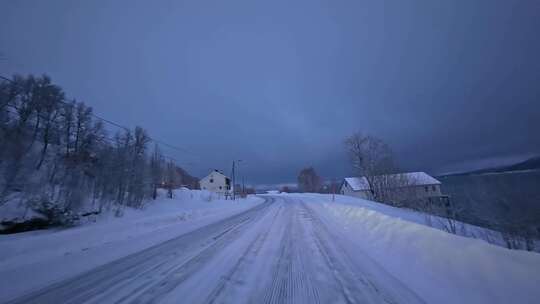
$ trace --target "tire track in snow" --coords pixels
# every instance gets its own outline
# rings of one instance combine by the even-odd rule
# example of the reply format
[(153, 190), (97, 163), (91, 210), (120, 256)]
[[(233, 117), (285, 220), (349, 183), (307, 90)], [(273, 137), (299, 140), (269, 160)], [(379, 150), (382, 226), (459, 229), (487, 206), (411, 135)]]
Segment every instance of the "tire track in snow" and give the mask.
[(160, 281), (155, 283), (149, 288), (135, 297), (128, 297), (129, 303), (156, 303), (165, 297), (178, 286), (185, 281), (194, 273), (203, 267), (211, 259), (234, 240), (239, 237), (242, 232), (258, 220), (268, 212), (269, 206), (274, 201), (270, 198), (270, 204), (266, 206), (263, 210), (246, 219), (239, 225), (227, 229), (213, 237), (214, 242), (196, 255), (189, 259), (184, 263), (179, 266), (167, 271), (164, 276)]
[[(314, 241), (328, 268), (332, 270), (332, 274), (335, 280), (339, 284), (341, 293), (346, 301), (346, 303), (386, 303), (390, 304), (403, 303), (426, 303), (408, 289), (401, 297), (393, 296), (377, 286), (363, 270), (358, 267), (339, 244), (329, 231), (327, 227), (315, 213), (307, 204), (301, 201), (303, 212), (312, 224)], [(403, 286), (398, 287), (403, 289)]]
[[(326, 242), (321, 238), (320, 231), (314, 227), (313, 239), (318, 251), (334, 280), (339, 288), (339, 292), (346, 303), (350, 304), (355, 303), (373, 303), (373, 301), (366, 301), (369, 297), (364, 290), (358, 288), (358, 283), (354, 278), (350, 276), (345, 266), (343, 266), (340, 262), (330, 251)], [(313, 216), (308, 212), (303, 204), (306, 218), (310, 219), (314, 226), (318, 224)], [(377, 301), (374, 303), (378, 303), (381, 301)], [(384, 301), (388, 303), (393, 303), (391, 302)]]
[(225, 275), (221, 279), (217, 286), (212, 291), (204, 302), (210, 304), (219, 303), (225, 303), (223, 299), (220, 298), (225, 291), (230, 287), (234, 287), (230, 283), (242, 280), (242, 272), (254, 262), (266, 241), (270, 232), (274, 226), (283, 208), (281, 204), (276, 211), (269, 226), (262, 232), (251, 242), (230, 271)]
[[(139, 252), (101, 266), (75, 277), (54, 284), (50, 286), (9, 302), (7, 303), (85, 303), (92, 302), (97, 303), (134, 301), (133, 297), (141, 294), (158, 286), (161, 292), (165, 292), (180, 283), (216, 252), (220, 248), (239, 235), (243, 227), (247, 226), (255, 221), (266, 212), (273, 202), (267, 198), (267, 201), (254, 207), (225, 219), (216, 222)], [(178, 275), (181, 271), (181, 277), (176, 276), (172, 286), (167, 281), (173, 275)], [(153, 298), (145, 297), (143, 302), (154, 302)], [(158, 299), (164, 294), (152, 294)]]
[(287, 224), (281, 239), (279, 255), (273, 272), (271, 276), (272, 279), (265, 293), (261, 298), (263, 303), (271, 304), (280, 303), (320, 303), (319, 295), (317, 291), (314, 287), (311, 278), (306, 271), (302, 254), (302, 248), (298, 245), (304, 237), (303, 230), (298, 221), (298, 216), (294, 205), (286, 207)]
[[(236, 215), (190, 232), (171, 240), (110, 263), (12, 302), (17, 303), (154, 303), (164, 300), (181, 302), (191, 298), (208, 303), (270, 303), (424, 303), (413, 296), (407, 297), (407, 292), (394, 292), (404, 287), (385, 277), (386, 273), (374, 272), (369, 260), (365, 262), (349, 257), (340, 236), (307, 203), (284, 196), (266, 198), (266, 202)], [(243, 285), (248, 278), (259, 280), (254, 284)], [(203, 287), (196, 290), (190, 289), (198, 284)], [(212, 268), (220, 264), (227, 263), (225, 267)], [(281, 200), (276, 205), (273, 200)]]

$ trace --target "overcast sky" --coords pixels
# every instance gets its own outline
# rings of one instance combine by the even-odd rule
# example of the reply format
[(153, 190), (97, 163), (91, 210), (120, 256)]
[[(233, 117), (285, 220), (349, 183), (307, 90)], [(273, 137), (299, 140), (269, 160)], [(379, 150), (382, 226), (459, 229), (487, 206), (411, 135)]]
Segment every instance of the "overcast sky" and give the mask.
[(163, 148), (165, 153), (180, 160), (189, 171), (200, 177), (213, 167), (229, 173), (232, 159), (242, 159), (241, 170), (248, 181), (256, 183), (276, 183), (294, 181), (300, 168), (311, 165), (324, 177), (340, 177), (351, 174), (343, 146), (343, 138), (357, 130), (380, 137), (391, 145), (404, 170), (423, 170), (438, 173), (515, 160), (540, 152), (540, 0), (372, 1), (353, 0), (301, 1), (209, 1), (203, 0), (181, 1), (14, 1), (0, 0), (0, 75), (47, 73), (72, 97), (87, 103), (100, 115), (127, 126), (139, 125), (147, 129), (152, 136), (188, 150), (184, 152)]

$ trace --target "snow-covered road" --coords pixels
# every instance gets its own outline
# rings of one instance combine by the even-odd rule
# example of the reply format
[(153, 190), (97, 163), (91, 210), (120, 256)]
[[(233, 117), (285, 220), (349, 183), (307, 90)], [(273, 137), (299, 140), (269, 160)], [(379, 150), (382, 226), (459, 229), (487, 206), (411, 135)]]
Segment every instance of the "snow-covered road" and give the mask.
[(357, 252), (351, 252), (341, 234), (307, 202), (298, 197), (278, 196), (266, 196), (265, 202), (245, 211), (92, 270), (17, 299), (10, 303), (423, 303), (422, 299), (369, 258)]

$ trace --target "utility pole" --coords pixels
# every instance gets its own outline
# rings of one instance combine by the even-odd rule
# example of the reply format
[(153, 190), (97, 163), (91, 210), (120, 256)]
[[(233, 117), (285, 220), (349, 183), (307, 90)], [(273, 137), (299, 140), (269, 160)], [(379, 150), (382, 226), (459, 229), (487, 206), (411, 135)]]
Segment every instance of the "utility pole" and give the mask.
[(234, 186), (235, 182), (235, 162), (233, 159), (232, 166), (232, 175), (231, 173), (232, 180), (232, 184), (231, 188), (232, 192), (232, 200), (235, 200), (235, 188), (234, 190), (235, 184)]
[(331, 188), (332, 186), (332, 202), (336, 201), (335, 200), (335, 196), (336, 188), (335, 178), (332, 178), (331, 183), (332, 183)]
[(235, 187), (236, 185), (235, 170), (235, 166), (236, 162), (241, 162), (241, 160), (233, 160), (232, 167), (232, 191), (233, 191), (232, 195), (232, 199), (235, 200), (235, 195), (236, 191)]
[(242, 197), (245, 197), (246, 193), (245, 192), (245, 182), (244, 175), (242, 175)]

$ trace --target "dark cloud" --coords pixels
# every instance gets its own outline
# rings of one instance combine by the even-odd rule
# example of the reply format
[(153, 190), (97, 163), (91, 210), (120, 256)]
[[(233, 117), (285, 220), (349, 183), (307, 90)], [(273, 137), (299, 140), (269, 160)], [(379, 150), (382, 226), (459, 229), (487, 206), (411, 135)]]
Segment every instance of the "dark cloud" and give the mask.
[(495, 1), (278, 1), (135, 1), (89, 1), (84, 3), (69, 1), (14, 1), (1, 3), (0, 51), (7, 60), (0, 61), (1, 74), (24, 73), (47, 73), (72, 96), (85, 101), (102, 115), (126, 125), (143, 125), (155, 136), (190, 151), (165, 150), (168, 154), (185, 162), (187, 169), (199, 175), (214, 167), (229, 170), (231, 159), (244, 159), (240, 168), (251, 182), (270, 183), (292, 181), (301, 167), (313, 164), (324, 176), (337, 177), (350, 173), (343, 150), (342, 139), (356, 129), (379, 136), (392, 145), (404, 169), (438, 172), (461, 169), (487, 159), (508, 159), (540, 152), (540, 85), (540, 42), (538, 38), (540, 1)]

